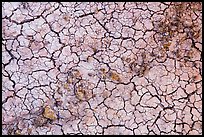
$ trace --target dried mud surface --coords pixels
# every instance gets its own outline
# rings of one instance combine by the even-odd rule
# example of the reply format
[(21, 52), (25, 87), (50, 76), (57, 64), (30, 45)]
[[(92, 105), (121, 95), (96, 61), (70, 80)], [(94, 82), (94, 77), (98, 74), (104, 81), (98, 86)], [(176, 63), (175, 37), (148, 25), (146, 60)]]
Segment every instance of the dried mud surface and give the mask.
[(2, 2), (2, 134), (9, 135), (20, 135), (53, 134), (57, 135), (68, 134), (73, 135), (80, 134), (113, 135), (125, 134), (123, 135), (172, 134), (181, 135), (202, 134), (202, 60), (201, 56), (202, 48), (202, 3), (196, 2), (171, 2), (167, 3), (123, 2), (81, 2), (50, 3), (44, 2)]

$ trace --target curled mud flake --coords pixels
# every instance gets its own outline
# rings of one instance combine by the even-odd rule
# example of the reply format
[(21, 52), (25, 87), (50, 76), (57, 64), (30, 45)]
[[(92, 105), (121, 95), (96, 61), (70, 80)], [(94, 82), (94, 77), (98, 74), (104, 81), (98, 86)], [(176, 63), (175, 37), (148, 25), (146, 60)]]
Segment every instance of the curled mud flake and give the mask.
[(51, 106), (46, 106), (44, 110), (43, 116), (48, 119), (55, 120), (57, 119), (57, 117), (53, 110), (49, 107)]

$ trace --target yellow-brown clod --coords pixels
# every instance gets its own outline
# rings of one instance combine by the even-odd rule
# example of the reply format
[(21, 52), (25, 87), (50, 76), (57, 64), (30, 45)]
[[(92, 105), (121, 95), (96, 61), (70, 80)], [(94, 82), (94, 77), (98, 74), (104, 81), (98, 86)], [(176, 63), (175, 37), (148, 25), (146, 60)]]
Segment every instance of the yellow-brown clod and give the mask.
[(169, 48), (171, 44), (171, 42), (167, 42), (169, 43), (165, 43), (163, 46), (163, 47), (165, 50), (169, 50)]
[(110, 78), (113, 80), (117, 81), (121, 81), (120, 77), (117, 73), (111, 72), (110, 73)]
[(54, 112), (50, 107), (51, 106), (46, 106), (44, 110), (43, 116), (46, 118), (53, 120), (56, 120), (57, 118), (56, 114)]
[(76, 91), (76, 95), (79, 100), (83, 100), (85, 96), (85, 90), (81, 89), (78, 89), (77, 93)]

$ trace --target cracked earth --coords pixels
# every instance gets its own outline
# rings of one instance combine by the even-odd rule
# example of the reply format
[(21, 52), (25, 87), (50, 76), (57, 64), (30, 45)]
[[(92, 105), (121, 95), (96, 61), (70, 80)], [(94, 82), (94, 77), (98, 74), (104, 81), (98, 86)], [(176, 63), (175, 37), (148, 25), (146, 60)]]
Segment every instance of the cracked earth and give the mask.
[(193, 134), (202, 134), (202, 60), (201, 56), (202, 48), (202, 3), (196, 2), (143, 3), (123, 2), (107, 2), (101, 3), (93, 2), (89, 3), (83, 2), (56, 3), (48, 2), (39, 3), (28, 2), (2, 2), (2, 134), (11, 135), (15, 134), (19, 135), (54, 134), (60, 135), (65, 134), (94, 134), (99, 135), (104, 134), (108, 135), (112, 134), (116, 135), (123, 134), (127, 135), (168, 134), (184, 135)]

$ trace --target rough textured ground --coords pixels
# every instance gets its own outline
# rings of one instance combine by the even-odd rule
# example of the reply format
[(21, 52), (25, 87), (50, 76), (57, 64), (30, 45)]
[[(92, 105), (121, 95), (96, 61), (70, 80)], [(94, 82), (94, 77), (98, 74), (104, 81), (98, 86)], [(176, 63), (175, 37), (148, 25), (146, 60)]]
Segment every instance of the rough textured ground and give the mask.
[(202, 3), (114, 3), (110, 2), (100, 3), (29, 3), (23, 2), (16, 3), (2, 2), (2, 9), (2, 130), (2, 134), (143, 134), (202, 134), (202, 61), (201, 57), (202, 47)]

